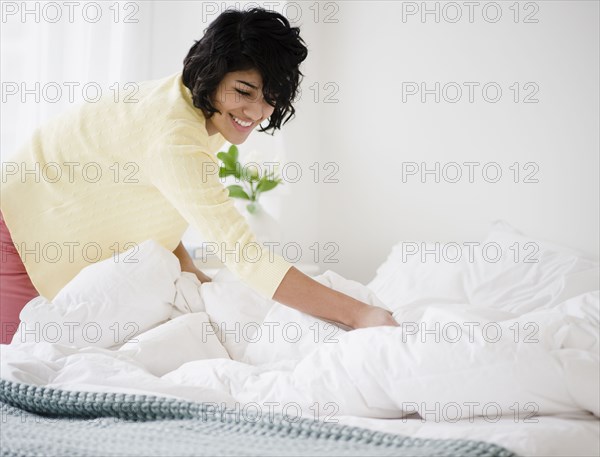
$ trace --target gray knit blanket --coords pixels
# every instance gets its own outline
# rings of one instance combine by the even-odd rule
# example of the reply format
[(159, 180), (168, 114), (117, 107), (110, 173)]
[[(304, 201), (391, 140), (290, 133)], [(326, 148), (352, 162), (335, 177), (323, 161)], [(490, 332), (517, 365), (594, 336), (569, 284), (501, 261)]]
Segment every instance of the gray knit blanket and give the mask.
[(0, 455), (5, 456), (283, 456), (461, 456), (511, 457), (516, 454), (496, 445), (479, 441), (439, 439), (422, 439), (307, 419), (284, 417), (280, 415), (244, 414), (232, 410), (218, 409), (213, 405), (152, 396), (93, 392), (76, 392), (29, 385), (0, 380), (0, 407), (2, 416), (0, 430)]

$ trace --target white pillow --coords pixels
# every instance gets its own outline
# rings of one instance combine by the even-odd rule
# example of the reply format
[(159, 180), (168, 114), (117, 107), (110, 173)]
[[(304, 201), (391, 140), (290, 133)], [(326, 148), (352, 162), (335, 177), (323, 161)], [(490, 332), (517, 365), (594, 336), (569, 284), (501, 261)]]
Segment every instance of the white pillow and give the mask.
[[(503, 220), (492, 222), (487, 238), (473, 247), (459, 242), (460, 252), (454, 252), (453, 246), (436, 261), (433, 255), (419, 255), (423, 253), (444, 250), (442, 243), (419, 243), (401, 242), (393, 247), (388, 257), (377, 270), (375, 278), (367, 285), (393, 312), (400, 314), (410, 309), (415, 310), (436, 304), (468, 304), (493, 307), (516, 313), (526, 312), (542, 306), (554, 305), (582, 293), (598, 289), (598, 263), (585, 258), (581, 253), (556, 244), (528, 237), (518, 231)], [(503, 256), (496, 262), (492, 262), (496, 247), (500, 247)], [(414, 256), (409, 253), (416, 248), (420, 252)], [(534, 259), (539, 259), (538, 263), (526, 263)]]
[(24, 342), (45, 341), (78, 347), (95, 346), (104, 347), (119, 346), (131, 338), (167, 320), (171, 316), (176, 292), (175, 283), (181, 273), (179, 261), (174, 254), (151, 239), (119, 255), (85, 267), (68, 283), (62, 288), (51, 302), (43, 297), (30, 301), (20, 313), (21, 324), (17, 333), (13, 339), (15, 343)]
[[(438, 262), (432, 255), (421, 256), (422, 252), (432, 252), (436, 248), (442, 253), (444, 248), (442, 244), (426, 243), (401, 242), (393, 247), (387, 259), (377, 270), (375, 278), (367, 285), (386, 305), (391, 311), (396, 312), (403, 308), (413, 308), (425, 306), (432, 304), (448, 304), (467, 303), (467, 297), (463, 285), (465, 270), (464, 264), (465, 254), (461, 246), (459, 251), (441, 255)], [(418, 250), (418, 254), (411, 255), (414, 249)], [(449, 246), (453, 251), (455, 246)], [(454, 262), (455, 257), (460, 260)]]
[[(594, 286), (586, 279), (590, 274), (578, 279), (579, 274), (584, 271), (598, 269), (598, 263), (585, 258), (578, 252), (553, 243), (525, 236), (503, 221), (498, 221), (493, 224), (487, 237), (474, 252), (473, 262), (467, 262), (467, 272), (465, 278), (465, 290), (471, 304), (498, 308), (520, 314), (553, 304), (557, 304), (559, 299), (563, 301), (569, 298), (570, 294), (577, 294)], [(568, 282), (572, 284), (569, 291), (565, 290)]]
[(564, 277), (564, 286), (561, 292), (549, 305), (556, 305), (570, 299), (589, 292), (600, 290), (600, 268), (596, 266), (591, 268), (569, 274)]

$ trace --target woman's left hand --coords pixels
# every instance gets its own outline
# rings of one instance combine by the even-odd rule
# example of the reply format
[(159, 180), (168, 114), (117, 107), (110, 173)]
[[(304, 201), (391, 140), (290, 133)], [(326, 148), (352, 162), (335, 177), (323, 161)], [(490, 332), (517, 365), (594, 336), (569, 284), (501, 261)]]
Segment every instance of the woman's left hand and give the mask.
[(354, 321), (352, 327), (354, 329), (382, 326), (389, 326), (398, 327), (400, 326), (389, 311), (375, 306), (365, 306), (360, 312), (358, 316)]

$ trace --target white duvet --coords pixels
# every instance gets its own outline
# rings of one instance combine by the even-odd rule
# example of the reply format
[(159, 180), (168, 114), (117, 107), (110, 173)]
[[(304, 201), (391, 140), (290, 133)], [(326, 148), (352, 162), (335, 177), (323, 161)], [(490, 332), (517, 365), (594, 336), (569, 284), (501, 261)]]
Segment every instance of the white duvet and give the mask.
[[(1, 347), (0, 375), (3, 379), (64, 389), (150, 393), (243, 408), (332, 420), (337, 416), (349, 415), (376, 418), (399, 418), (415, 412), (430, 420), (452, 422), (482, 416), (496, 421), (500, 415), (524, 421), (535, 416), (584, 411), (599, 415), (599, 298), (597, 290), (580, 293), (564, 301), (565, 282), (548, 297), (511, 307), (491, 293), (490, 305), (445, 291), (448, 300), (410, 299), (406, 281), (399, 281), (394, 294), (382, 287), (394, 255), (382, 266), (370, 288), (329, 271), (315, 279), (373, 305), (390, 308), (401, 327), (380, 327), (348, 331), (263, 298), (222, 270), (212, 283), (199, 284), (194, 275), (181, 272), (175, 256), (150, 240), (139, 247), (134, 264), (115, 258), (87, 267), (50, 302), (41, 297), (31, 301), (21, 313), (22, 324), (11, 345)], [(542, 275), (560, 273), (559, 263), (541, 263), (527, 280), (538, 284)], [(437, 295), (443, 276), (439, 271), (429, 271), (436, 279), (426, 287), (430, 297)], [(478, 288), (463, 286), (469, 281), (459, 280), (463, 291), (481, 293), (485, 270), (478, 271)], [(522, 297), (524, 286), (517, 281), (512, 284)], [(510, 287), (499, 295), (510, 302)], [(375, 289), (385, 298), (385, 304), (372, 293)]]

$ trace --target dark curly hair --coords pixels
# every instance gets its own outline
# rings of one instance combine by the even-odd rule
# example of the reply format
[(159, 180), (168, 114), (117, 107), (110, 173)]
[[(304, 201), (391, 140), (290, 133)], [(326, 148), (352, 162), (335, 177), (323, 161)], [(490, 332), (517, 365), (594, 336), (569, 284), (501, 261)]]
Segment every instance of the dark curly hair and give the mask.
[(253, 8), (247, 11), (227, 10), (220, 14), (206, 29), (203, 37), (192, 46), (184, 60), (183, 83), (191, 92), (194, 106), (203, 110), (209, 118), (218, 111), (214, 106), (211, 98), (226, 73), (236, 71), (255, 69), (261, 74), (263, 81), (263, 97), (268, 104), (274, 107), (268, 126), (259, 128), (263, 133), (272, 130), (271, 134), (294, 116), (295, 110), (292, 104), (297, 94), (298, 87), (303, 75), (298, 66), (306, 59), (308, 52), (304, 42), (300, 36), (298, 27), (291, 27), (288, 20), (279, 13), (259, 8)]

